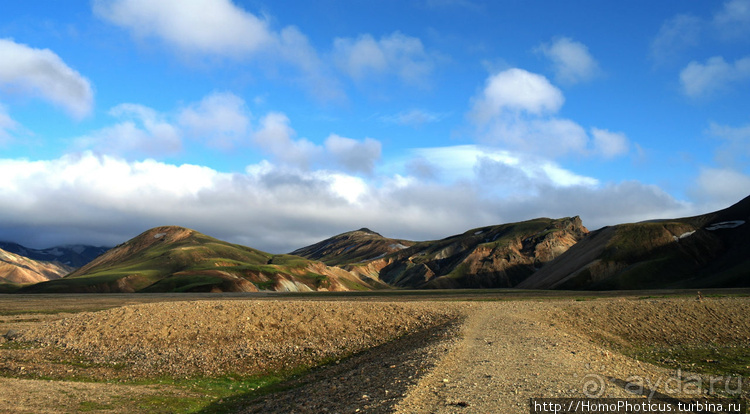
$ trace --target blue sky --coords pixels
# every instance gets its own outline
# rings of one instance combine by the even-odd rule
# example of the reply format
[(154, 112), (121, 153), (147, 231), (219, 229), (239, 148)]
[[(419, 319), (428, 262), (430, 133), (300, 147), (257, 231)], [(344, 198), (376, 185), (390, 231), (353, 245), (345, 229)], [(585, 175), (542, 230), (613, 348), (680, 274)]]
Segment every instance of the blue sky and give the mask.
[(0, 237), (40, 248), (63, 243), (116, 244), (153, 226), (172, 224), (194, 228), (210, 235), (273, 252), (285, 252), (332, 235), (365, 226), (388, 236), (419, 240), (440, 238), (475, 227), (534, 218), (580, 215), (589, 228), (654, 218), (686, 216), (724, 208), (750, 194), (750, 1), (576, 2), (540, 1), (485, 2), (469, 0), (270, 2), (258, 0), (102, 0), (67, 2), (37, 0), (3, 4), (0, 23)]

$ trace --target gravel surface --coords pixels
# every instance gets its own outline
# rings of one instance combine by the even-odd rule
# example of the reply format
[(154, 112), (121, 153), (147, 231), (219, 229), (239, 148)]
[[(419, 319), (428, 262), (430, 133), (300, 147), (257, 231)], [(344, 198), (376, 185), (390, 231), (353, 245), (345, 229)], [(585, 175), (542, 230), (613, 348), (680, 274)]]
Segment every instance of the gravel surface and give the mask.
[[(341, 359), (284, 384), (289, 390), (267, 395), (244, 405), (240, 412), (348, 413), (352, 412), (443, 413), (527, 413), (529, 397), (629, 397), (646, 395), (696, 397), (675, 384), (675, 372), (630, 358), (613, 350), (631, 345), (720, 344), (746, 346), (750, 340), (750, 298), (658, 299), (613, 298), (580, 302), (571, 300), (471, 302), (436, 302), (222, 301), (170, 302), (120, 307), (99, 312), (80, 313), (57, 320), (23, 321), (22, 342), (36, 344), (32, 349), (0, 347), (0, 371), (5, 376), (59, 374), (57, 361), (74, 355), (86, 364), (63, 366), (73, 374), (105, 379), (168, 375), (173, 377), (258, 372)], [(68, 382), (4, 378), (0, 386), (24, 397), (0, 399), (0, 412), (76, 412), (75, 399), (107, 402), (157, 392), (132, 386), (100, 384), (68, 386)], [(626, 389), (627, 382), (639, 379), (643, 387)], [(128, 411), (103, 409), (99, 412), (138, 412), (132, 406)], [(185, 391), (164, 386), (165, 394)], [(63, 390), (70, 390), (71, 394), (55, 396)]]
[[(57, 321), (33, 327), (23, 332), (19, 340), (72, 353), (90, 365), (112, 366), (111, 375), (125, 374), (128, 379), (168, 375), (175, 377), (196, 376), (216, 376), (232, 374), (250, 375), (312, 365), (385, 343), (398, 337), (442, 324), (456, 317), (455, 306), (440, 306), (424, 304), (279, 301), (200, 301), (196, 302), (172, 302), (128, 306), (97, 312), (85, 312)], [(118, 369), (124, 365), (128, 370)]]

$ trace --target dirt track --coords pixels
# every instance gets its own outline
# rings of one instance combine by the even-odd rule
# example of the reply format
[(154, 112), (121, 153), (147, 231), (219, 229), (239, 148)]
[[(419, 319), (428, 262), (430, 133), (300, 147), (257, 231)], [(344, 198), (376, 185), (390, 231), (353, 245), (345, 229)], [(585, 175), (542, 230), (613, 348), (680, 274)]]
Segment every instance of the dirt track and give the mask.
[[(45, 369), (44, 350), (62, 347), (101, 364), (82, 369), (88, 374), (106, 377), (113, 373), (100, 368), (108, 362), (123, 362), (129, 367), (115, 375), (148, 375), (165, 371), (179, 375), (197, 371), (226, 372), (226, 366), (252, 368), (266, 354), (266, 367), (277, 367), (300, 358), (332, 356), (345, 349), (376, 345), (372, 350), (331, 365), (286, 385), (295, 388), (246, 403), (241, 412), (340, 412), (465, 413), (482, 412), (527, 413), (529, 397), (634, 396), (625, 390), (625, 383), (636, 377), (646, 382), (642, 392), (694, 397), (665, 388), (674, 373), (622, 355), (612, 349), (630, 344), (716, 343), (746, 346), (750, 337), (750, 299), (632, 299), (568, 300), (477, 302), (362, 303), (320, 302), (265, 302), (252, 305), (243, 301), (217, 301), (140, 305), (93, 313), (82, 313), (51, 322), (26, 323), (25, 339), (57, 344), (39, 349), (1, 351), (0, 366), (7, 376), (29, 375), (29, 371)], [(75, 412), (75, 398), (102, 402), (100, 412), (129, 412), (134, 407), (109, 406), (107, 402), (156, 392), (154, 386), (142, 387), (128, 385), (105, 387), (95, 383), (70, 386), (61, 381), (0, 379), (0, 385), (36, 398), (0, 399), (1, 412)], [(180, 325), (164, 332), (164, 320), (185, 324), (198, 323), (193, 320), (213, 321), (202, 341), (192, 336), (197, 330)], [(201, 362), (185, 364), (165, 350), (177, 343)], [(250, 352), (254, 349), (266, 350), (246, 359), (255, 363), (243, 365), (236, 351)], [(276, 318), (289, 322), (288, 326), (255, 323)], [(161, 392), (178, 396), (187, 391), (163, 386)], [(257, 344), (275, 344), (284, 359)], [(458, 313), (463, 316), (459, 325), (443, 325)], [(73, 392), (63, 398), (52, 395), (63, 390)], [(404, 334), (402, 339), (382, 345), (385, 340)], [(269, 341), (248, 342), (247, 338), (265, 338)], [(70, 401), (47, 405), (62, 398)], [(148, 349), (136, 354), (133, 349)], [(115, 325), (114, 320), (129, 321)]]

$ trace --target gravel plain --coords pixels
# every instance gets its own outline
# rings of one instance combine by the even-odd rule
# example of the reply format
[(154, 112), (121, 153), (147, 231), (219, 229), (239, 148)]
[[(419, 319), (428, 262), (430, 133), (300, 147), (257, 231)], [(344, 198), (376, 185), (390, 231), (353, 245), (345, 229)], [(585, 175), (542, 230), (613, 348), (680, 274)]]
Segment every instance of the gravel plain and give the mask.
[[(629, 297), (579, 301), (567, 298), (494, 301), (398, 301), (210, 300), (162, 302), (130, 305), (93, 312), (39, 316), (17, 315), (19, 331), (0, 348), (0, 385), (20, 398), (0, 398), (0, 412), (76, 412), (82, 402), (97, 402), (95, 412), (135, 412), (137, 407), (111, 403), (133, 397), (158, 394), (190, 397), (189, 390), (166, 386), (137, 386), (132, 381), (142, 378), (247, 375), (328, 363), (284, 384), (281, 391), (244, 402), (237, 412), (352, 413), (474, 413), (478, 412), (527, 413), (529, 397), (608, 397), (659, 396), (696, 397), (682, 389), (673, 390), (677, 373), (624, 355), (617, 350), (632, 345), (716, 344), (747, 347), (750, 343), (750, 298), (639, 298)], [(626, 387), (634, 378), (643, 381), (640, 391)], [(105, 380), (125, 383), (102, 384)]]

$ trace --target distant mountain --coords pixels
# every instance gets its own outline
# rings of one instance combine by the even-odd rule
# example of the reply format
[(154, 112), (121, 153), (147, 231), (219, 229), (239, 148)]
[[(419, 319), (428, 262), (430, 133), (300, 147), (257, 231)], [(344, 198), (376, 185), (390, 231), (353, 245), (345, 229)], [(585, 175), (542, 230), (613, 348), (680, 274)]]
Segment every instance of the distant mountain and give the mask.
[(196, 291), (200, 292), (278, 290), (302, 291), (307, 290), (351, 290), (388, 287), (377, 280), (360, 278), (339, 268), (329, 267), (322, 263), (290, 255), (274, 255), (250, 248), (221, 241), (189, 229), (173, 226), (153, 228), (108, 251), (90, 263), (64, 278), (38, 284), (24, 288), (22, 292), (175, 292)]
[(293, 252), (304, 257), (323, 260), (329, 264), (339, 266), (362, 277), (378, 278), (392, 286), (410, 288), (468, 288), (513, 287), (550, 261), (564, 252), (587, 234), (588, 230), (583, 226), (579, 217), (553, 220), (546, 218), (474, 229), (458, 235), (435, 241), (415, 242), (389, 239), (367, 229), (345, 233)]
[(750, 196), (726, 209), (703, 215), (679, 219), (657, 220), (606, 227), (590, 234), (557, 259), (518, 285), (521, 288), (544, 289), (601, 289), (694, 288), (750, 286)]
[(76, 268), (84, 266), (109, 249), (108, 247), (97, 247), (85, 245), (72, 245), (60, 246), (44, 249), (32, 249), (13, 242), (0, 242), (0, 249), (35, 260), (51, 262), (56, 261), (65, 265)]
[(35, 260), (0, 249), (0, 283), (25, 284), (36, 283), (61, 278), (75, 269), (71, 267), (57, 262), (47, 262)]
[(301, 248), (290, 253), (290, 254), (304, 257), (313, 260), (318, 260), (330, 265), (342, 265), (370, 261), (381, 258), (388, 254), (394, 253), (412, 246), (416, 242), (387, 238), (367, 228), (357, 230), (344, 233), (330, 238), (309, 246)]
[(558, 219), (541, 218), (522, 222), (473, 229), (461, 234), (436, 241), (422, 242), (386, 257), (389, 263), (379, 271), (380, 279), (393, 286), (416, 288), (502, 288), (515, 286), (582, 239), (588, 232), (578, 217)]

